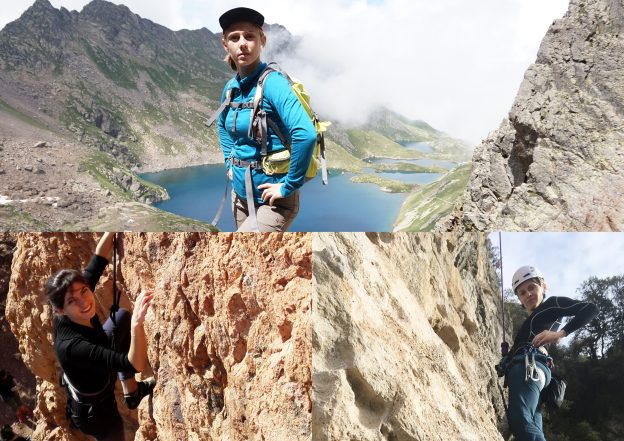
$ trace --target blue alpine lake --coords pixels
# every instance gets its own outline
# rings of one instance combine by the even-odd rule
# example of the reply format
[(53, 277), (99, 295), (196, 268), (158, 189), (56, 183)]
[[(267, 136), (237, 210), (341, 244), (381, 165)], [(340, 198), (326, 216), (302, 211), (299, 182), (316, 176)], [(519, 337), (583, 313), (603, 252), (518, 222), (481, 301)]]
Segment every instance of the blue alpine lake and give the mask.
[[(288, 231), (392, 231), (393, 223), (407, 194), (382, 192), (377, 185), (350, 182), (353, 173), (337, 173), (330, 173), (329, 185), (324, 186), (319, 176), (305, 184), (301, 189), (299, 214)], [(154, 204), (160, 209), (180, 215), (204, 221), (211, 222), (217, 211), (224, 193), (226, 180), (224, 167), (220, 164), (181, 168), (142, 174), (142, 178), (166, 188), (170, 196), (169, 200)], [(378, 173), (381, 176), (413, 183), (426, 184), (438, 178), (440, 174), (414, 173)], [(218, 227), (223, 231), (236, 231), (231, 211), (231, 201), (229, 193)]]

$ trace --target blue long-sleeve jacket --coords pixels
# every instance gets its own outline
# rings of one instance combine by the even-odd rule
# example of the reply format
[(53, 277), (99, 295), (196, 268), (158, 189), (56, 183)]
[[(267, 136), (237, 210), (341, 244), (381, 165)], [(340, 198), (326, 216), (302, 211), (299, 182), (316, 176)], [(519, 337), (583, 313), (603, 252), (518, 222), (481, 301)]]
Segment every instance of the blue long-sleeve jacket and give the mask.
[[(310, 162), (316, 141), (316, 131), (308, 115), (291, 88), (286, 78), (276, 71), (266, 77), (264, 85), (262, 108), (267, 112), (267, 116), (271, 118), (285, 137), (291, 142), (291, 160), (288, 173), (269, 176), (260, 171), (252, 170), (254, 197), (258, 203), (262, 203), (261, 193), (257, 186), (266, 183), (283, 183), (281, 190), (282, 196), (286, 197), (302, 186), (305, 180), (305, 174)], [(220, 144), (224, 154), (226, 167), (230, 168), (230, 156), (246, 161), (261, 161), (260, 145), (255, 141), (247, 137), (251, 113), (251, 109), (238, 109), (236, 120), (236, 126), (233, 131), (234, 109), (226, 109), (221, 114), (218, 121)], [(232, 89), (232, 102), (253, 102), (258, 77), (267, 65), (261, 62), (254, 73), (242, 79), (237, 75), (227, 83), (221, 97), (221, 103), (225, 100), (227, 90)], [(245, 198), (244, 168), (232, 166), (234, 190), (240, 198)], [(267, 143), (269, 152), (276, 152), (286, 148), (275, 133), (268, 127)]]

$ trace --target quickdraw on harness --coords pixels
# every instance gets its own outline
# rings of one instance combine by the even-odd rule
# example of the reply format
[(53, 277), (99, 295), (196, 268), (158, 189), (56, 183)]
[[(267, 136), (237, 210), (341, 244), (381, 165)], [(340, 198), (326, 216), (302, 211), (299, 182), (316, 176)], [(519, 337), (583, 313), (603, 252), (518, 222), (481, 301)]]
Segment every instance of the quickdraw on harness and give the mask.
[[(260, 171), (268, 175), (287, 173), (290, 162), (291, 143), (262, 107), (264, 92), (264, 83), (269, 74), (273, 72), (280, 72), (288, 81), (290, 86), (310, 118), (318, 135), (311, 161), (305, 175), (308, 180), (316, 176), (318, 169), (321, 168), (323, 185), (328, 185), (328, 177), (325, 153), (324, 133), (331, 122), (320, 122), (317, 115), (310, 107), (310, 97), (302, 84), (292, 78), (275, 63), (269, 63), (259, 76), (253, 100), (248, 102), (233, 102), (232, 89), (227, 89), (225, 99), (217, 110), (206, 123), (209, 128), (220, 114), (227, 109), (233, 109), (232, 131), (236, 131), (236, 122), (239, 109), (251, 109), (250, 122), (248, 129), (247, 137), (260, 144), (260, 153), (261, 159), (257, 161), (245, 161), (232, 156), (229, 158), (230, 166), (245, 168), (245, 185), (248, 216), (252, 225), (258, 230), (253, 193), (252, 170)], [(286, 149), (276, 152), (268, 152), (268, 131), (269, 127)], [(218, 223), (227, 197), (229, 179), (226, 178), (226, 185), (223, 197), (216, 215), (211, 223), (214, 227)]]
[(112, 267), (113, 286), (112, 290), (113, 296), (113, 301), (110, 307), (110, 318), (115, 326), (113, 326), (111, 341), (111, 348), (116, 351), (115, 334), (115, 330), (117, 326), (116, 318), (116, 314), (120, 306), (119, 306), (121, 298), (121, 291), (118, 290), (117, 285), (117, 236), (116, 232), (113, 236), (113, 269)]
[(524, 355), (525, 373), (525, 382), (534, 381), (540, 381), (540, 377), (537, 370), (538, 369), (535, 360), (535, 354), (537, 350), (532, 344)]

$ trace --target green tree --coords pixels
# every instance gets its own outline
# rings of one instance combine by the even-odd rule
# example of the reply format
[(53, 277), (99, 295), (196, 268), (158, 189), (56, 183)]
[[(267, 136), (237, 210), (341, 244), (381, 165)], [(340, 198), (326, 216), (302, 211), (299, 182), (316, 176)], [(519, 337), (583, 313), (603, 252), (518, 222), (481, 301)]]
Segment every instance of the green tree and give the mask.
[(582, 299), (593, 303), (599, 308), (600, 314), (586, 326), (577, 332), (574, 338), (575, 345), (585, 354), (594, 359), (602, 357), (612, 348), (619, 350), (624, 350), (624, 275), (604, 278), (591, 277), (582, 284), (577, 291), (580, 293)]
[(590, 277), (578, 289), (581, 298), (597, 305), (600, 311), (598, 316), (589, 324), (576, 332), (569, 346), (557, 345), (548, 349), (556, 364), (553, 372), (567, 381), (566, 397), (562, 409), (544, 409), (544, 423), (546, 438), (550, 441), (619, 441), (624, 439), (624, 383), (622, 373), (624, 365), (623, 311), (624, 299), (624, 275), (602, 278)]

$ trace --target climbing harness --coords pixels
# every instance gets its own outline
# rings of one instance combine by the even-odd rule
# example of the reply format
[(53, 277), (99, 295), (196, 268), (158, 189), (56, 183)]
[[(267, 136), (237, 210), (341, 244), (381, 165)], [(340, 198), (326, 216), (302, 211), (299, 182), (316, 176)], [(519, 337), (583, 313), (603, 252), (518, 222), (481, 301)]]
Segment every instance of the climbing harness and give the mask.
[(501, 354), (504, 358), (509, 352), (509, 344), (505, 338), (505, 325), (504, 302), (504, 294), (503, 271), (502, 243), (501, 231), (499, 233), (499, 252), (500, 278), (501, 300), (501, 306), (502, 328), (502, 333), (503, 339), (501, 343)]
[(84, 393), (79, 391), (71, 383), (66, 374), (62, 372), (60, 383), (65, 389), (68, 397), (65, 410), (71, 426), (77, 428), (94, 419), (94, 414), (100, 412), (100, 409), (115, 406), (114, 381), (113, 377), (110, 376), (105, 386), (97, 392), (89, 393)]
[(110, 391), (111, 387), (111, 378), (109, 377), (107, 382), (105, 386), (100, 390), (96, 392), (90, 393), (85, 393), (81, 392), (74, 386), (72, 384), (66, 374), (62, 371), (61, 382), (61, 386), (65, 387), (67, 391), (69, 396), (77, 403), (84, 404), (101, 401), (102, 399), (106, 398), (103, 394)]

